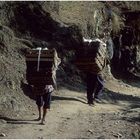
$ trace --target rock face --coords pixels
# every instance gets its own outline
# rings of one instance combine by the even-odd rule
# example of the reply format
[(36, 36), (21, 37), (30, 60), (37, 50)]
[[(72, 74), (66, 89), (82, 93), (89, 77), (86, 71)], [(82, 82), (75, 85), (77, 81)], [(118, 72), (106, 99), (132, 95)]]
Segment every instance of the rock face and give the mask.
[[(126, 50), (130, 50), (130, 55), (128, 52), (127, 56), (132, 56), (129, 62), (133, 64), (134, 70), (139, 70), (140, 65), (139, 46), (139, 8), (140, 2), (93, 2), (77, 1), (69, 2), (71, 1), (64, 2), (62, 1), (58, 2), (54, 1), (36, 2), (4, 2), (0, 1), (0, 17), (1, 21), (0, 32), (0, 66), (2, 67), (0, 73), (0, 105), (4, 108), (12, 108), (16, 110), (25, 109), (29, 101), (27, 97), (23, 94), (30, 96), (30, 87), (27, 88), (23, 82), (25, 82), (25, 73), (26, 69), (25, 60), (25, 48), (42, 47), (55, 48), (58, 52), (58, 56), (60, 57), (62, 62), (59, 69), (57, 74), (58, 80), (58, 84), (71, 84), (73, 88), (77, 87), (81, 87), (83, 83), (81, 77), (84, 78), (84, 74), (81, 74), (77, 68), (73, 64), (75, 57), (75, 53), (78, 48), (83, 45), (82, 38), (83, 37), (91, 39), (97, 38), (101, 38), (102, 40), (107, 41), (107, 36), (111, 37), (113, 41), (114, 47), (114, 55), (111, 67), (115, 68), (116, 64), (119, 69), (125, 59), (122, 54)], [(126, 25), (130, 27), (129, 35), (125, 34)], [(130, 67), (126, 65), (125, 71), (133, 71)], [(24, 106), (20, 104), (24, 102)], [(131, 32), (135, 33), (132, 36)], [(130, 44), (125, 44), (128, 42)]]

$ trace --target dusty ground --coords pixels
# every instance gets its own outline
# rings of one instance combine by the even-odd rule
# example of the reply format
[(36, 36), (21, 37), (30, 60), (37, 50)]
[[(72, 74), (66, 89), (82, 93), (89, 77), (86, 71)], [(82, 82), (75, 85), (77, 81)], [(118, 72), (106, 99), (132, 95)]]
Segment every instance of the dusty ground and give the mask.
[(14, 139), (18, 138), (19, 139), (27, 139), (25, 138), (34, 139), (47, 139), (58, 138), (65, 139), (69, 138), (73, 139), (78, 138), (76, 139), (89, 138), (95, 139), (102, 138), (100, 139), (109, 138), (113, 139), (116, 138), (140, 138), (140, 88), (138, 87), (140, 84), (135, 84), (133, 83), (130, 85), (120, 82), (121, 81), (110, 80), (106, 86), (109, 90), (104, 90), (104, 103), (100, 104), (97, 104), (93, 107), (86, 105), (86, 96), (84, 92), (71, 91), (67, 89), (63, 88), (53, 94), (52, 106), (50, 111), (48, 111), (46, 122), (46, 125), (40, 125), (39, 122), (33, 120), (37, 117), (37, 112), (35, 104), (29, 105), (29, 111), (22, 112), (18, 113), (13, 117), (0, 117), (0, 133), (6, 134), (3, 138), (2, 135), (0, 138), (9, 139), (9, 138)]

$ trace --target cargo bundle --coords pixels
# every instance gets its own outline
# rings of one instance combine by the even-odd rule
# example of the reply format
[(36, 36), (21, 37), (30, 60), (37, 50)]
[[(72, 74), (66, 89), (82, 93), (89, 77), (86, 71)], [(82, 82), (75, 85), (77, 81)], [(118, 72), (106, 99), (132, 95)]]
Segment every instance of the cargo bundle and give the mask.
[(105, 66), (106, 62), (105, 63), (106, 59), (106, 45), (102, 42), (98, 40), (94, 40), (96, 41), (93, 41), (89, 43), (87, 43), (77, 50), (76, 58), (76, 62), (75, 63), (79, 70), (86, 72), (91, 72), (97, 74), (101, 72)]
[(28, 49), (26, 55), (26, 66), (27, 64), (26, 76), (27, 82), (31, 85), (44, 85), (49, 84), (54, 85), (56, 82), (56, 72), (57, 68), (60, 63), (60, 59), (58, 58), (57, 53), (55, 49), (49, 49), (51, 50), (46, 49), (42, 49), (40, 48), (38, 49)]

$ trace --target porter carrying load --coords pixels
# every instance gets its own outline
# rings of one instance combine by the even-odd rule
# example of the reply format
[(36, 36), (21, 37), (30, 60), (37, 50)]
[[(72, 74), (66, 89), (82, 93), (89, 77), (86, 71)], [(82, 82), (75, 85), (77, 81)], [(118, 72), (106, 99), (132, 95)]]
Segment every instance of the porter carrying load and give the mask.
[(55, 49), (50, 49), (49, 51), (46, 47), (45, 49), (39, 48), (35, 48), (37, 49), (27, 49), (26, 58), (26, 66), (27, 64), (26, 76), (27, 82), (31, 85), (52, 85), (56, 86), (56, 71), (61, 61), (60, 60), (57, 55), (57, 53)]
[(79, 69), (79, 70), (87, 72), (91, 72), (97, 74), (101, 72), (105, 66), (106, 64), (106, 44), (100, 40), (98, 39), (94, 39), (96, 40), (85, 41), (83, 46), (82, 47), (78, 49), (76, 56), (77, 57), (76, 60), (75, 65), (76, 63), (76, 65)]

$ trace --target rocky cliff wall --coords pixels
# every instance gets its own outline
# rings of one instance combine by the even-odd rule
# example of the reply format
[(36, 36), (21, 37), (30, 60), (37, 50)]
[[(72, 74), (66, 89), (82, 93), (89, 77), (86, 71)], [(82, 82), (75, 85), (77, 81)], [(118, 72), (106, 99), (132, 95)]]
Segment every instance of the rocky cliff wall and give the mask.
[[(29, 106), (28, 105), (29, 100), (23, 93), (28, 93), (26, 87), (21, 83), (25, 81), (25, 72), (26, 68), (25, 61), (25, 55), (24, 51), (26, 48), (41, 47), (46, 47), (50, 48), (55, 47), (62, 62), (59, 69), (57, 74), (58, 80), (58, 84), (69, 87), (72, 85), (70, 89), (77, 89), (76, 87), (82, 88), (83, 82), (81, 78), (82, 76), (84, 79), (84, 75), (79, 72), (73, 64), (73, 60), (75, 56), (75, 49), (82, 45), (82, 37), (91, 38), (96, 38), (96, 37), (104, 39), (104, 33), (109, 34), (113, 41), (114, 45), (114, 57), (112, 63), (112, 68), (116, 66), (118, 68), (122, 67), (120, 63), (126, 59), (122, 57), (122, 51), (131, 49), (130, 54), (127, 54), (128, 57), (133, 56), (131, 61), (127, 61), (134, 63), (134, 69), (139, 70), (139, 58), (140, 60), (139, 51), (140, 51), (139, 42), (139, 2), (88, 2), (84, 1), (74, 2), (58, 2), (54, 1), (29, 2), (8, 2), (0, 1), (0, 15), (1, 21), (0, 32), (0, 53), (1, 57), (0, 61), (1, 69), (5, 68), (0, 72), (0, 76), (1, 81), (0, 86), (0, 94), (1, 98), (0, 103), (2, 107), (6, 109), (9, 108), (14, 109), (13, 104), (17, 105), (16, 110), (24, 109), (24, 107), (20, 105), (24, 102), (25, 108)], [(133, 38), (129, 39), (125, 31), (127, 25), (136, 31), (130, 29), (129, 36)], [(134, 13), (133, 12), (138, 10), (138, 14), (134, 16), (128, 12)], [(134, 35), (130, 35), (132, 31), (134, 31)], [(128, 70), (128, 66), (126, 66), (126, 70)], [(128, 42), (128, 45), (124, 44)], [(120, 38), (123, 37), (123, 40)]]

